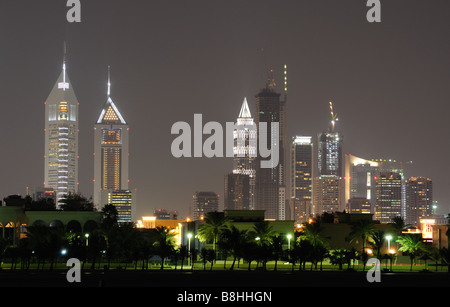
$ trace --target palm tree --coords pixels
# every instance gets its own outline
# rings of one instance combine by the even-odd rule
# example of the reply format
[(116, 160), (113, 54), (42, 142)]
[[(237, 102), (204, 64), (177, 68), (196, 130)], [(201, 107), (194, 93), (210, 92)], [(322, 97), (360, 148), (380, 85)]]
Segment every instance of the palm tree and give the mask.
[(272, 227), (268, 221), (260, 221), (262, 222), (255, 223), (252, 230), (251, 230), (249, 234), (250, 238), (256, 239), (257, 237), (257, 243), (262, 246), (265, 245), (267, 246), (272, 244), (272, 240), (275, 235), (275, 232), (274, 232)]
[(163, 226), (158, 226), (160, 227), (156, 227), (155, 238), (154, 246), (156, 247), (156, 254), (160, 256), (161, 260), (161, 270), (163, 270), (164, 266), (164, 259), (169, 256), (174, 250), (174, 246), (173, 239), (174, 235), (169, 232), (169, 229)]
[(305, 239), (311, 243), (313, 247), (315, 247), (321, 245), (326, 246), (327, 242), (327, 238), (323, 237), (322, 233), (324, 229), (325, 228), (321, 226), (320, 222), (314, 222), (316, 223), (306, 224), (305, 225), (303, 234), (300, 235), (300, 240), (301, 240)]
[(183, 270), (183, 267), (184, 261), (188, 256), (188, 249), (186, 245), (181, 245), (178, 251), (179, 257), (181, 261), (181, 270)]
[(278, 235), (274, 235), (272, 238), (272, 243), (271, 248), (272, 246), (272, 251), (273, 257), (275, 261), (275, 265), (274, 269), (276, 272), (277, 268), (277, 263), (281, 256), (283, 252), (282, 245), (282, 238)]
[(404, 252), (408, 253), (411, 261), (411, 264), (410, 271), (412, 271), (413, 261), (416, 257), (418, 253), (424, 250), (424, 244), (422, 241), (421, 237), (417, 235), (407, 235), (400, 237), (396, 242), (400, 243), (401, 247), (398, 250)]
[(227, 225), (228, 220), (223, 213), (219, 212), (210, 212), (207, 213), (203, 223), (198, 230), (198, 237), (201, 242), (213, 241), (213, 249), (216, 253), (216, 247), (217, 239), (222, 231), (224, 230)]
[(247, 230), (240, 230), (233, 225), (222, 230), (222, 238), (226, 243), (229, 248), (232, 252), (234, 258), (230, 270), (233, 270), (235, 263), (236, 259), (242, 255), (242, 251), (244, 243), (247, 241)]
[(336, 250), (332, 250), (329, 255), (330, 263), (338, 265), (339, 269), (339, 271), (341, 271), (343, 267), (343, 265), (347, 260), (347, 251), (343, 249), (338, 249)]
[(403, 219), (400, 217), (394, 217), (391, 221), (391, 223), (389, 223), (394, 229), (395, 236), (400, 236), (402, 233), (402, 231), (405, 227), (406, 226)]
[(375, 233), (375, 231), (374, 222), (370, 220), (362, 219), (352, 225), (352, 229), (349, 235), (350, 241), (354, 241), (358, 242), (360, 238), (362, 242), (362, 253), (366, 253), (366, 243), (368, 239), (372, 237)]
[(373, 234), (369, 239), (369, 243), (376, 252), (377, 258), (380, 259), (382, 258), (381, 252), (380, 251), (385, 241), (385, 236), (384, 238), (385, 232), (380, 230), (373, 233)]

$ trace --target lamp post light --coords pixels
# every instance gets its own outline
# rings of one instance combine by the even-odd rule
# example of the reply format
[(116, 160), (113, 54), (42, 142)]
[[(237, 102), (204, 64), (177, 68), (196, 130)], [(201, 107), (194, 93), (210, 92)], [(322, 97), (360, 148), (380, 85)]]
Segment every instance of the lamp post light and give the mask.
[(287, 235), (288, 241), (288, 250), (290, 250), (290, 240), (292, 236), (293, 235), (289, 234)]
[(86, 247), (88, 247), (88, 245), (89, 233), (87, 233), (85, 234), (86, 242)]
[(388, 254), (390, 251), (390, 240), (392, 240), (392, 236), (390, 235), (386, 235), (385, 237), (388, 241)]
[(188, 239), (188, 254), (189, 264), (188, 264), (189, 266), (191, 262), (190, 255), (191, 255), (190, 252), (190, 247), (191, 243), (192, 233), (188, 233), (187, 235)]

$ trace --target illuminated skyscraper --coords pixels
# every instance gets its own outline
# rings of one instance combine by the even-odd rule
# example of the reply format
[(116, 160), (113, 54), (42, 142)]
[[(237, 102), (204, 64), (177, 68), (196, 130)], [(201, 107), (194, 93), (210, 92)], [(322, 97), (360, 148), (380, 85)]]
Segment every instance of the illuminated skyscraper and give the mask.
[(45, 103), (45, 165), (44, 184), (45, 188), (51, 188), (55, 191), (56, 195), (57, 206), (64, 202), (65, 195), (78, 192), (78, 111), (79, 103), (76, 96), (66, 71), (65, 50), (62, 71), (51, 92)]
[(312, 200), (312, 191), (313, 183), (312, 179), (313, 165), (313, 148), (312, 137), (304, 136), (297, 136), (293, 138), (291, 149), (291, 159), (290, 182), (291, 195), (290, 203), (291, 211), (293, 214), (293, 219), (298, 223), (306, 222), (311, 212)]
[(343, 162), (342, 149), (343, 137), (340, 132), (335, 131), (335, 126), (337, 119), (337, 114), (334, 114), (332, 104), (330, 101), (331, 115), (331, 123), (329, 129), (318, 136), (318, 176), (314, 178), (314, 211), (317, 215), (326, 212), (342, 211), (345, 207), (344, 195)]
[(133, 194), (130, 190), (106, 190), (102, 193), (103, 199), (107, 199), (106, 203), (114, 205), (116, 207), (118, 215), (117, 216), (117, 221), (120, 223), (131, 223), (132, 221)]
[(248, 175), (249, 177), (249, 195), (248, 199), (249, 203), (245, 206), (248, 209), (254, 209), (255, 205), (255, 168), (254, 163), (257, 150), (257, 130), (250, 111), (246, 98), (245, 98), (241, 108), (234, 132), (234, 149), (233, 170), (233, 174)]
[(213, 192), (196, 192), (193, 196), (193, 213), (192, 218), (195, 222), (195, 220), (199, 220), (204, 218), (208, 212), (214, 212), (219, 210), (219, 195)]
[(94, 204), (99, 210), (105, 205), (109, 203), (111, 192), (120, 191), (129, 191), (129, 179), (128, 175), (129, 163), (129, 127), (110, 96), (110, 80), (108, 71), (108, 83), (107, 100), (95, 125), (94, 140)]
[(377, 175), (376, 180), (376, 194), (375, 215), (375, 219), (381, 223), (390, 223), (394, 217), (402, 217), (402, 176), (400, 173), (388, 172), (382, 172)]
[(412, 177), (406, 180), (406, 213), (405, 224), (414, 226), (418, 227), (420, 218), (428, 218), (432, 216), (433, 197), (432, 194), (433, 192), (431, 179), (423, 177)]

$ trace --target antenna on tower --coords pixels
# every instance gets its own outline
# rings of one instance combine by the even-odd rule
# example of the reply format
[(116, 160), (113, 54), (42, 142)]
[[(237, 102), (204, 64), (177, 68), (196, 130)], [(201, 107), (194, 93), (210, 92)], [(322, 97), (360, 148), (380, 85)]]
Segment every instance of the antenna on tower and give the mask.
[(64, 41), (63, 46), (63, 82), (61, 82), (58, 84), (58, 88), (63, 90), (64, 91), (67, 89), (69, 89), (69, 85), (66, 81), (66, 41)]
[(267, 63), (264, 51), (264, 48), (261, 48), (262, 53), (264, 58), (264, 62), (267, 74), (267, 79), (266, 84), (267, 88), (274, 88), (276, 85), (275, 80), (273, 76), (273, 69), (269, 69)]
[(66, 41), (64, 41), (63, 48), (63, 69), (64, 73), (63, 78), (63, 82), (66, 83), (66, 55)]
[(287, 66), (285, 63), (284, 68), (284, 90), (287, 95), (288, 78), (287, 80)]

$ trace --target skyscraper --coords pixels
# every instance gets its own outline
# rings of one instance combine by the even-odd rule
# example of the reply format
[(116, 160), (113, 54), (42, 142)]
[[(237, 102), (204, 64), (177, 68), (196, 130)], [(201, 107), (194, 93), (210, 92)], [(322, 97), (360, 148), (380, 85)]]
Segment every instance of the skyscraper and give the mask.
[(246, 98), (245, 98), (242, 105), (237, 121), (236, 129), (234, 131), (234, 149), (233, 170), (233, 174), (249, 175), (249, 206), (245, 209), (254, 209), (255, 205), (255, 167), (254, 163), (257, 150), (257, 130), (252, 117)]
[(45, 103), (45, 151), (44, 184), (45, 188), (53, 188), (56, 194), (57, 206), (64, 203), (65, 195), (78, 192), (78, 112), (79, 103), (69, 79), (66, 70), (66, 58), (64, 49), (64, 58), (62, 71)]
[(133, 198), (133, 193), (129, 190), (106, 190), (102, 193), (103, 199), (106, 204), (111, 204), (115, 206), (117, 210), (117, 219), (118, 223), (131, 223), (133, 220), (132, 216)]
[(224, 210), (250, 210), (250, 176), (242, 174), (226, 174), (224, 182)]
[(315, 177), (313, 183), (314, 201), (314, 205), (313, 212), (319, 215), (325, 212), (331, 213), (344, 210), (343, 195), (344, 197), (344, 181), (339, 177), (331, 175), (322, 175), (324, 176)]
[(319, 214), (326, 212), (341, 211), (345, 208), (344, 195), (343, 166), (342, 145), (343, 141), (343, 137), (340, 132), (335, 131), (335, 126), (337, 119), (337, 114), (334, 114), (332, 101), (330, 102), (331, 116), (331, 122), (328, 130), (318, 135), (318, 161), (317, 159), (318, 175), (314, 179), (314, 213)]
[[(260, 210), (265, 210), (265, 217), (268, 219), (285, 219), (285, 201), (284, 162), (284, 145), (282, 141), (285, 133), (282, 128), (285, 124), (281, 115), (282, 109), (280, 99), (280, 94), (275, 92), (272, 85), (268, 84), (265, 88), (260, 91), (256, 96), (256, 124), (258, 125), (263, 122), (267, 123), (267, 137), (266, 142), (267, 146), (273, 146), (278, 145), (279, 149), (279, 163), (271, 168), (262, 168), (260, 163), (262, 159), (259, 154), (255, 160), (256, 178), (256, 202), (255, 209)], [(279, 125), (279, 135), (272, 135), (272, 126), (275, 122)], [(262, 141), (260, 138), (261, 134), (258, 132), (258, 145)]]
[(193, 196), (193, 213), (192, 218), (195, 222), (195, 220), (199, 220), (205, 217), (207, 212), (213, 212), (218, 211), (219, 207), (219, 195), (213, 192), (196, 192)]
[(129, 191), (129, 179), (128, 175), (129, 163), (129, 127), (111, 98), (110, 93), (111, 84), (109, 70), (108, 71), (108, 81), (107, 100), (94, 127), (94, 204), (100, 209), (105, 205), (109, 203), (111, 193), (115, 191)]
[(375, 219), (381, 223), (390, 223), (394, 217), (402, 217), (402, 176), (400, 173), (388, 172), (381, 172), (375, 177), (376, 185)]
[(406, 180), (406, 211), (405, 224), (415, 226), (419, 226), (419, 222), (420, 218), (427, 218), (432, 216), (433, 196), (432, 182), (431, 179), (423, 177), (412, 177)]
[(343, 139), (342, 135), (338, 132), (331, 131), (327, 131), (320, 134), (318, 138), (318, 176), (324, 175), (331, 176), (343, 177), (343, 168), (342, 145)]
[(291, 159), (290, 182), (290, 205), (293, 216), (292, 218), (298, 223), (306, 222), (311, 210), (312, 203), (313, 167), (313, 148), (312, 137), (306, 136), (297, 136), (293, 138), (291, 146)]

